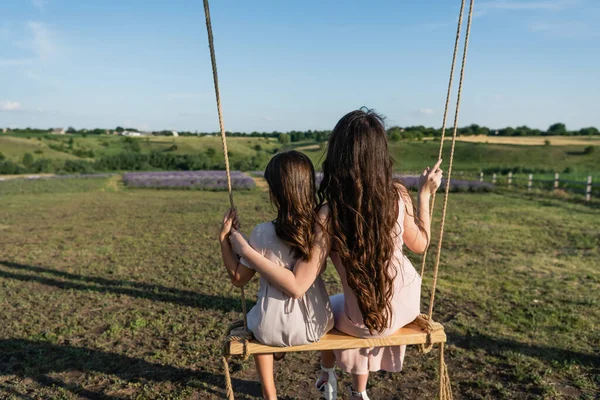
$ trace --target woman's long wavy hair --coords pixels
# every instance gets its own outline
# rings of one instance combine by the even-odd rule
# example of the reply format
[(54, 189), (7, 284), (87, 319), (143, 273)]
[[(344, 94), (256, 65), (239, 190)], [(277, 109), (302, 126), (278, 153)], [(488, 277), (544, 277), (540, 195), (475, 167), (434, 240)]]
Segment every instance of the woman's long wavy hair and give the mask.
[(308, 261), (314, 236), (314, 226), (317, 221), (315, 172), (313, 164), (305, 154), (295, 151), (287, 151), (275, 155), (268, 164), (265, 171), (265, 177), (270, 189), (271, 202), (277, 207), (277, 217), (274, 221), (276, 233), (279, 238), (291, 247), (292, 254), (295, 258)]
[(365, 326), (372, 332), (381, 332), (388, 328), (392, 314), (391, 305), (393, 294), (394, 271), (389, 266), (395, 251), (394, 233), (398, 222), (399, 204), (399, 192), (397, 184), (393, 180), (393, 160), (388, 150), (388, 140), (382, 117), (370, 110), (361, 109), (347, 114), (336, 125), (329, 140), (326, 158), (323, 163), (323, 179), (318, 192), (320, 204), (327, 204), (330, 210), (328, 225), (332, 240), (332, 249), (338, 253), (345, 268), (348, 284), (357, 298)]

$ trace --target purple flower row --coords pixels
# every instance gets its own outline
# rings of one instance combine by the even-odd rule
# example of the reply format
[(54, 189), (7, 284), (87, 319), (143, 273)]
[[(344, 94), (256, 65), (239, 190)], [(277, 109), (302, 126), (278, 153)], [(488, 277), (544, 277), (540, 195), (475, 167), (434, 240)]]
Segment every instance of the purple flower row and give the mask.
[[(123, 174), (123, 181), (127, 187), (161, 188), (183, 188), (213, 190), (227, 190), (227, 177), (225, 171), (212, 171), (169, 171), (147, 172), (131, 172)], [(255, 188), (255, 183), (253, 179), (247, 175), (239, 171), (232, 171), (231, 175), (233, 189), (244, 190)]]
[[(106, 173), (102, 174), (101, 172), (97, 174), (75, 174), (53, 175), (46, 176), (36, 175), (28, 175), (21, 178), (15, 178), (10, 180), (39, 180), (60, 179), (72, 179), (76, 178), (80, 179), (107, 178), (117, 175), (117, 174)], [(0, 181), (3, 181), (5, 179), (0, 178)]]
[[(482, 182), (478, 180), (451, 179), (450, 184), (450, 192), (491, 192), (494, 188), (494, 184), (487, 182)], [(397, 174), (393, 175), (397, 179), (410, 190), (418, 190), (419, 176), (405, 176)], [(447, 180), (443, 178), (441, 189), (445, 190)]]
[[(451, 192), (488, 192), (494, 190), (494, 184), (487, 182), (482, 182), (478, 180), (451, 179), (450, 188)], [(409, 175), (394, 174), (394, 178), (397, 179), (410, 190), (418, 190), (419, 176)], [(316, 172), (316, 184), (319, 185), (323, 178), (322, 172)], [(264, 174), (258, 171), (253, 171), (252, 176), (263, 176)], [(445, 190), (446, 179), (443, 179), (442, 184), (442, 190)]]

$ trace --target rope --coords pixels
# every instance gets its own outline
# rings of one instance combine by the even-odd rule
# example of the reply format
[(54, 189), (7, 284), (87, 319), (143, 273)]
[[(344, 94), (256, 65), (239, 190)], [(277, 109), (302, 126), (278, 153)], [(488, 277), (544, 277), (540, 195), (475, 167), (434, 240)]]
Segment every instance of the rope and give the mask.
[(440, 362), (439, 377), (439, 400), (452, 400), (453, 396), (451, 384), (448, 371), (448, 367), (445, 362), (444, 355), (445, 344), (441, 342), (440, 347), (440, 354), (439, 358)]
[(444, 199), (439, 236), (436, 252), (436, 260), (434, 266), (434, 274), (429, 305), (429, 310), (428, 314), (430, 321), (432, 318), (438, 274), (445, 223), (447, 212), (447, 208), (449, 197), (450, 184), (452, 171), (456, 139), (458, 128), (458, 122), (463, 84), (468, 50), (474, 5), (474, 0), (470, 0), (470, 6), (466, 32), (462, 62), (454, 120), (454, 125), (452, 138), (448, 172), (446, 183)]
[[(227, 146), (226, 133), (224, 126), (218, 80), (218, 76), (214, 44), (214, 40), (210, 16), (209, 4), (208, 0), (204, 0), (204, 6), (206, 21), (212, 68), (214, 85), (220, 129), (222, 143), (225, 162), (229, 197), (231, 208), (235, 208), (233, 197), (233, 192)], [(241, 292), (243, 315), (244, 331), (247, 331), (247, 323), (245, 291), (242, 286)]]
[[(242, 356), (244, 361), (248, 359), (250, 355), (248, 352), (248, 344), (251, 339), (252, 341), (253, 336), (251, 332), (245, 329), (243, 321), (236, 321), (229, 326), (227, 330), (223, 344), (222, 357), (221, 356), (224, 371), (226, 395), (228, 400), (234, 400), (234, 395), (231, 378), (229, 367), (229, 361), (231, 357), (230, 350), (230, 343), (234, 341), (243, 341), (243, 352)], [(243, 331), (239, 332), (239, 328), (244, 327)]]
[(234, 208), (233, 196), (231, 178), (228, 155), (226, 137), (226, 133), (223, 120), (219, 86), (218, 80), (218, 76), (214, 44), (210, 14), (209, 4), (208, 0), (204, 0), (204, 6), (206, 21), (212, 68), (213, 76), (219, 122), (225, 162), (228, 188), (230, 204), (231, 208)]
[[(450, 102), (456, 62), (461, 33), (465, 4), (465, 0), (462, 0), (461, 4), (454, 48), (449, 80), (445, 105), (439, 151), (438, 160), (442, 158), (443, 152), (443, 147), (445, 139), (447, 120)], [(427, 258), (428, 246), (423, 255), (421, 269), (421, 277), (423, 277)], [(430, 218), (432, 217), (435, 203), (435, 199), (436, 193), (434, 192), (432, 196), (430, 208)]]
[[(418, 349), (421, 354), (427, 354), (433, 349), (433, 345), (431, 337), (432, 333), (437, 331), (444, 330), (443, 325), (437, 322), (432, 321), (427, 314), (420, 314), (413, 322), (415, 323), (423, 330), (427, 333), (426, 343), (418, 346)], [(444, 351), (445, 345), (442, 341), (440, 344), (439, 388), (439, 400), (452, 400), (453, 396), (452, 391), (448, 369), (444, 359)]]
[[(204, 0), (204, 7), (211, 61), (216, 100), (222, 144), (225, 163), (228, 189), (230, 207), (235, 208), (231, 178), (231, 175), (227, 145), (226, 134), (223, 118), (218, 78), (217, 66), (214, 45), (214, 40), (210, 15), (209, 3), (208, 0)], [(237, 340), (244, 340), (244, 352), (243, 356), (245, 361), (249, 356), (247, 348), (248, 341), (252, 339), (252, 335), (247, 328), (247, 315), (245, 291), (241, 286), (241, 295), (243, 318), (242, 327), (243, 325), (243, 334), (238, 336), (234, 336), (230, 334), (232, 329), (235, 329), (239, 323), (232, 325), (228, 331), (228, 335), (225, 340), (222, 360), (224, 371), (226, 390), (228, 400), (234, 400), (234, 396), (228, 362), (230, 357), (229, 350), (229, 342)]]
[(443, 331), (444, 329), (443, 325), (437, 322), (430, 320), (427, 314), (421, 314), (412, 322), (416, 323), (422, 331), (423, 329), (427, 334), (427, 340), (425, 344), (419, 345), (418, 349), (421, 354), (426, 354), (430, 352), (433, 348), (434, 343), (432, 342), (431, 335), (434, 332), (439, 331)]

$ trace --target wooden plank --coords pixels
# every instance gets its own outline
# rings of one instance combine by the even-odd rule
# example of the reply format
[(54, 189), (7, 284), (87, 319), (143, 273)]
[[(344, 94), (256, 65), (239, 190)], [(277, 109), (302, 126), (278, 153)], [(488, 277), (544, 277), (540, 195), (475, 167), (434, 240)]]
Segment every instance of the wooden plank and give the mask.
[[(248, 350), (249, 354), (266, 354), (278, 352), (297, 352), (327, 350), (379, 347), (389, 346), (425, 344), (427, 340), (427, 334), (415, 324), (412, 323), (400, 329), (395, 335), (379, 338), (358, 338), (346, 335), (334, 329), (327, 334), (318, 342), (305, 345), (289, 347), (276, 347), (264, 345), (252, 340), (248, 345)], [(243, 342), (239, 341), (230, 342), (230, 354), (235, 355), (239, 355), (243, 354)], [(441, 343), (446, 342), (446, 333), (442, 330), (432, 332), (431, 339), (433, 343)]]

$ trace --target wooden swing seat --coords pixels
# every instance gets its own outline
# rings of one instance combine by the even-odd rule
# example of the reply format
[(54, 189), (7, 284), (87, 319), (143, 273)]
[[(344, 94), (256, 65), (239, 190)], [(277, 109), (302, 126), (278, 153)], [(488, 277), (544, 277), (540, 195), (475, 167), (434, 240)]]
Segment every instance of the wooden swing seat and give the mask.
[[(446, 335), (443, 328), (428, 332), (422, 323), (417, 323), (421, 317), (416, 318), (418, 319), (400, 329), (394, 334), (386, 337), (376, 338), (359, 338), (347, 335), (334, 329), (322, 337), (320, 341), (305, 345), (286, 347), (278, 347), (265, 345), (253, 340), (247, 343), (247, 354), (263, 354), (312, 351), (347, 349), (391, 346), (408, 345), (420, 345), (442, 343), (446, 343)], [(244, 354), (244, 340), (233, 340), (229, 342), (229, 354), (233, 356)], [(229, 334), (236, 337), (236, 333), (242, 333), (244, 328), (236, 328)]]

